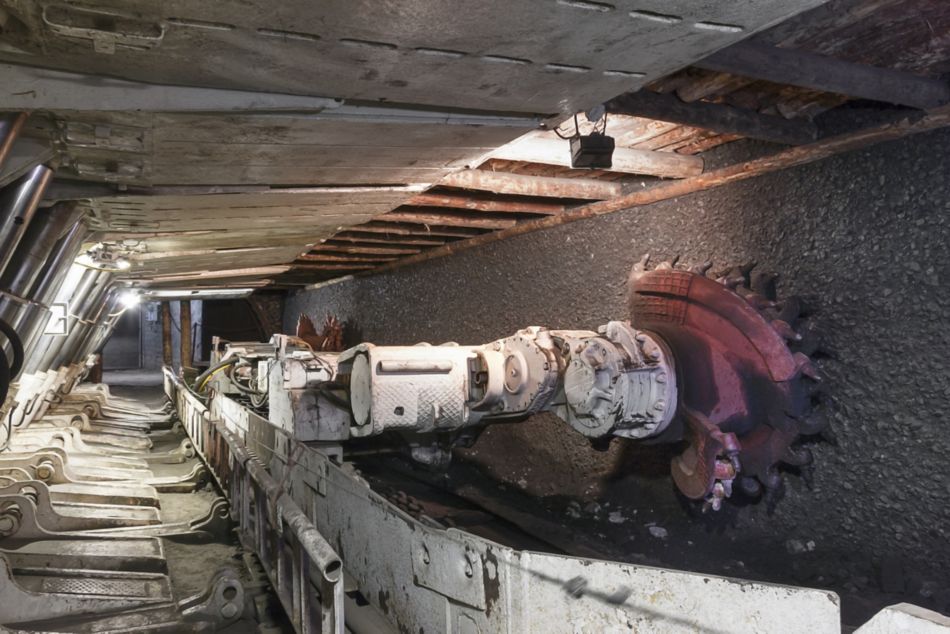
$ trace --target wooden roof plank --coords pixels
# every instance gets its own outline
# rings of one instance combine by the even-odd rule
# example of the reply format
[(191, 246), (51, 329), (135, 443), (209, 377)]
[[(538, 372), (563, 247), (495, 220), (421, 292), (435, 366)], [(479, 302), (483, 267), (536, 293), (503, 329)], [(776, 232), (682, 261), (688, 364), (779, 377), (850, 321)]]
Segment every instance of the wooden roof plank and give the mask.
[(645, 90), (634, 93), (628, 93), (611, 100), (607, 105), (608, 112), (613, 113), (645, 117), (709, 130), (723, 134), (737, 134), (747, 137), (790, 145), (799, 145), (813, 141), (817, 137), (816, 125), (804, 120), (794, 121), (775, 116), (762, 115), (755, 112), (721, 104), (702, 102), (687, 103), (671, 94), (661, 94)]
[(781, 48), (752, 41), (747, 41), (728, 47), (694, 64), (700, 68), (816, 90), (923, 109), (935, 108), (950, 102), (950, 86), (947, 82), (890, 69), (855, 63), (828, 56), (801, 50)]
[(473, 190), (488, 191), (498, 194), (506, 194), (558, 198), (593, 200), (606, 200), (620, 195), (622, 190), (620, 184), (591, 179), (557, 178), (521, 175), (469, 169), (447, 175), (439, 182), (441, 186)]
[(384, 265), (372, 272), (379, 273), (448, 255), (526, 233), (680, 197), (689, 194), (756, 177), (761, 175), (815, 162), (842, 153), (859, 150), (884, 142), (950, 126), (950, 106), (944, 106), (920, 116), (906, 115), (895, 121), (839, 135), (801, 146), (791, 147), (771, 155), (713, 170), (692, 178), (663, 183), (648, 189), (635, 191), (617, 199), (593, 203), (577, 207), (557, 216), (550, 216), (523, 222), (515, 226), (453, 243)]
[(440, 213), (423, 213), (412, 211), (397, 211), (375, 217), (374, 222), (385, 222), (412, 223), (416, 224), (482, 228), (483, 229), (500, 229), (512, 227), (516, 224), (515, 220), (506, 218), (486, 217), (482, 215), (471, 215)]
[[(696, 175), (703, 172), (703, 160), (697, 157), (655, 152), (639, 149), (616, 147), (612, 153), (612, 166), (604, 171), (627, 174), (648, 175), (671, 178), (683, 178)], [(562, 139), (533, 135), (518, 140), (500, 148), (491, 155), (494, 159), (520, 161), (571, 168), (571, 152), (569, 142)], [(597, 198), (596, 194), (584, 198)]]

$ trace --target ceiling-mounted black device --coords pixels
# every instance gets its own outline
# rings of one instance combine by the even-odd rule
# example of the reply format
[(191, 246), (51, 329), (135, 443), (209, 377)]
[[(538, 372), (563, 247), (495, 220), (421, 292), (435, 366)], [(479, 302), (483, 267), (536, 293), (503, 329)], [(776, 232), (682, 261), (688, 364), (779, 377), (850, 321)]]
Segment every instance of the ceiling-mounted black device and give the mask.
[(610, 169), (612, 165), (612, 155), (615, 148), (615, 142), (614, 138), (598, 132), (594, 132), (588, 135), (576, 135), (570, 139), (571, 155), (571, 167), (577, 169)]
[[(606, 135), (607, 113), (603, 105), (594, 108), (585, 114), (588, 120), (595, 125), (590, 134), (581, 135), (576, 113), (574, 117), (575, 131), (569, 138), (556, 129), (556, 134), (562, 138), (569, 140), (571, 153), (571, 167), (575, 169), (610, 169), (612, 165), (612, 157), (615, 147), (615, 138)], [(602, 120), (602, 126), (598, 129), (597, 123)]]

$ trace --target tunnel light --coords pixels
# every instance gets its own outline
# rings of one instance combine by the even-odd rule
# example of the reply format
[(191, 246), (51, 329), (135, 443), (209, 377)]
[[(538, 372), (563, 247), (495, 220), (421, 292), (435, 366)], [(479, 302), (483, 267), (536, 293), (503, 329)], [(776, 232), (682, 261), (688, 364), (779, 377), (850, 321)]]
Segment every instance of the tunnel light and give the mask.
[[(555, 127), (554, 132), (559, 137), (569, 141), (570, 146), (571, 168), (576, 169), (612, 169), (612, 158), (615, 148), (615, 138), (606, 135), (607, 113), (604, 106), (600, 105), (586, 113), (587, 119), (594, 126), (590, 134), (581, 134), (581, 128), (576, 113), (574, 117), (574, 133), (566, 136)], [(598, 127), (598, 121), (603, 123)]]
[(129, 309), (138, 306), (141, 302), (141, 296), (132, 291), (125, 291), (120, 296), (120, 302), (124, 308)]

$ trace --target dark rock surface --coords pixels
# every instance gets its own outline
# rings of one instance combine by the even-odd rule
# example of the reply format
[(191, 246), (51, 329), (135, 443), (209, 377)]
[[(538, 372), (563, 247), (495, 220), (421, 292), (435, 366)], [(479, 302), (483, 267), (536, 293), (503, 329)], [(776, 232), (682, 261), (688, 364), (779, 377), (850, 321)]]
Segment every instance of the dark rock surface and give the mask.
[[(654, 521), (671, 533), (663, 548), (674, 549), (677, 535), (689, 536), (690, 551), (702, 547), (702, 534), (729, 535), (732, 548), (722, 548), (723, 572), (746, 575), (724, 564), (741, 556), (744, 543), (775, 554), (773, 571), (764, 557), (755, 576), (834, 588), (861, 598), (869, 585), (890, 593), (906, 585), (909, 601), (947, 611), (935, 589), (950, 586), (950, 428), (944, 418), (950, 407), (950, 291), (950, 130), (918, 136), (710, 191), (527, 235), (376, 277), (361, 278), (297, 294), (289, 299), (283, 325), (290, 332), (300, 311), (322, 318), (327, 311), (359, 325), (363, 339), (382, 344), (455, 341), (480, 344), (529, 325), (589, 328), (624, 315), (624, 281), (634, 260), (647, 251), (658, 261), (679, 254), (686, 265), (711, 259), (720, 265), (755, 260), (763, 268), (780, 272), (779, 294), (803, 296), (823, 339), (824, 356), (817, 362), (825, 377), (837, 445), (816, 443), (813, 491), (789, 474), (786, 495), (771, 518), (761, 505), (730, 505), (715, 519), (690, 513), (678, 502), (666, 473), (670, 453), (662, 449), (615, 442), (608, 453), (596, 453), (564, 424), (543, 415), (521, 425), (497, 426), (486, 432), (466, 457), (494, 476), (538, 496), (558, 495), (610, 500), (640, 527)], [(734, 146), (713, 160), (727, 162), (762, 148)], [(814, 543), (814, 551), (789, 555), (785, 543)], [(790, 557), (817, 562), (805, 571), (787, 566)]]

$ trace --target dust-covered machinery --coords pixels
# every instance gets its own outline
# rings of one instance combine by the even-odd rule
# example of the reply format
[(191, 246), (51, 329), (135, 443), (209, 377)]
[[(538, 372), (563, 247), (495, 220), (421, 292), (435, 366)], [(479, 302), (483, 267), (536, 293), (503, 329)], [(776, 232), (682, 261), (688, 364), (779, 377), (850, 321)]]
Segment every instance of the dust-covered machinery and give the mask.
[(303, 338), (276, 335), (269, 344), (232, 343), (220, 348), (215, 365), (199, 379), (197, 387), (243, 394), (255, 408), (267, 408), (267, 419), (301, 441), (341, 442), (393, 432), (405, 437), (414, 460), (434, 468), (447, 466), (453, 446), (470, 446), (488, 424), (519, 422), (538, 412), (552, 412), (601, 450), (614, 438), (656, 442), (687, 441), (687, 447), (672, 463), (673, 479), (684, 494), (718, 509), (738, 477), (745, 492), (757, 496), (764, 488), (773, 500), (781, 485), (778, 464), (806, 467), (811, 455), (795, 443), (801, 435), (818, 433), (821, 425), (809, 417), (817, 373), (803, 347), (812, 344), (794, 329), (800, 313), (798, 300), (775, 301), (773, 277), (751, 274), (752, 267), (736, 267), (709, 279), (709, 265), (683, 271), (670, 262), (648, 271), (645, 259), (635, 266), (629, 280), (631, 321), (612, 321), (593, 331), (530, 327), (483, 345), (443, 345), (384, 346), (362, 343), (339, 353), (316, 349)]

